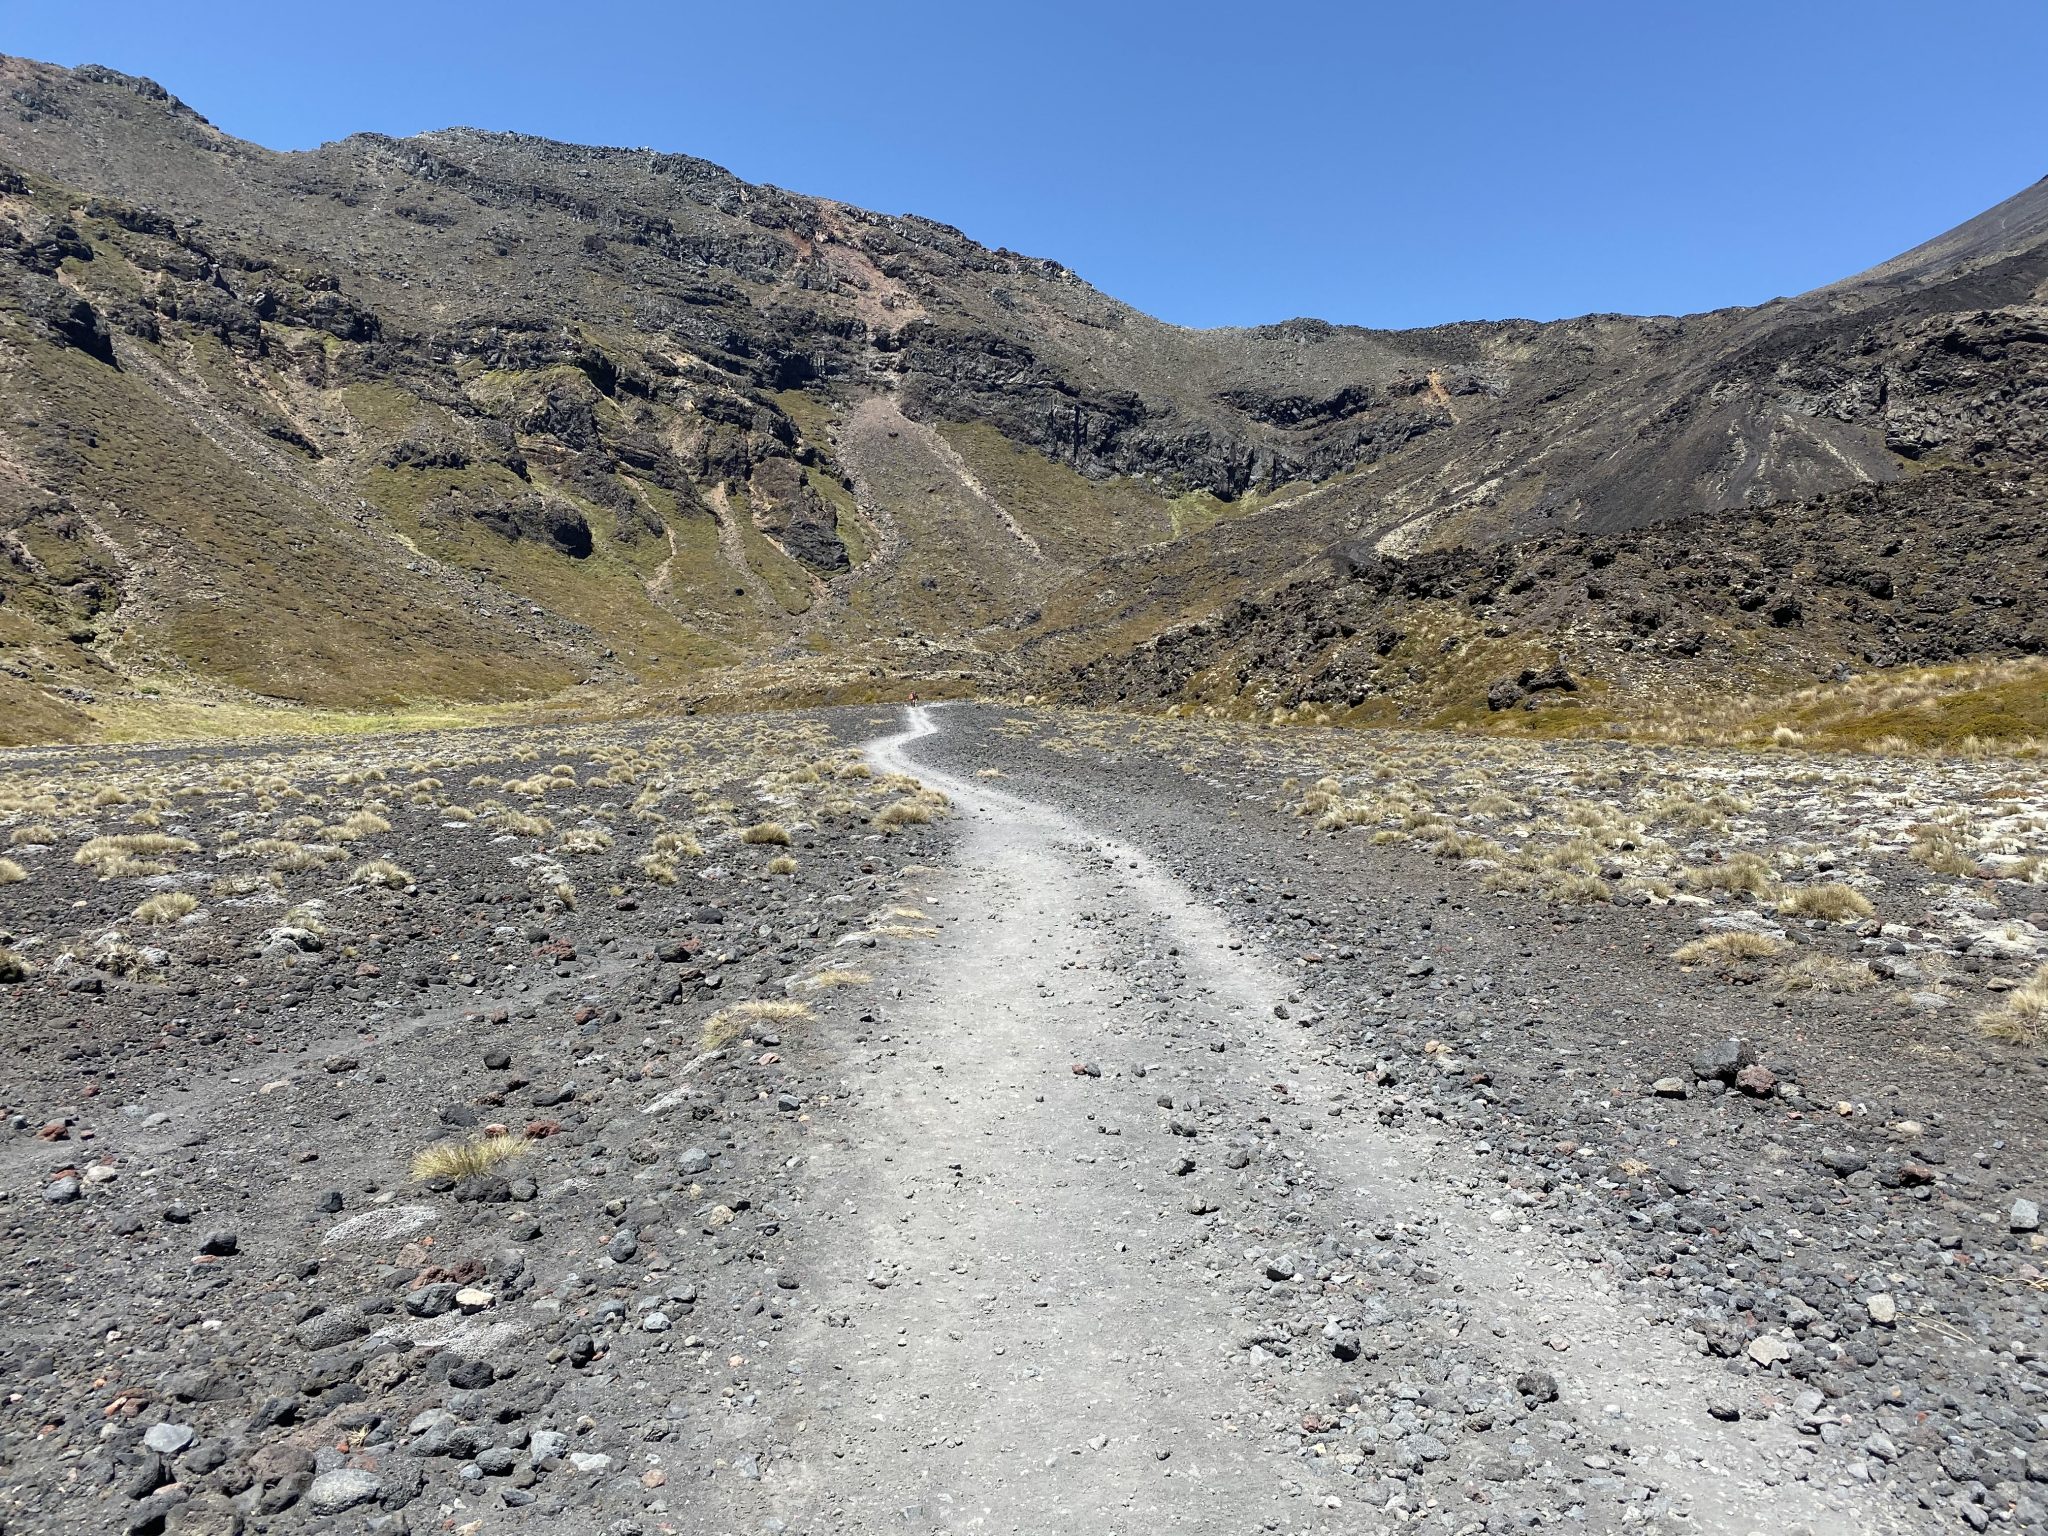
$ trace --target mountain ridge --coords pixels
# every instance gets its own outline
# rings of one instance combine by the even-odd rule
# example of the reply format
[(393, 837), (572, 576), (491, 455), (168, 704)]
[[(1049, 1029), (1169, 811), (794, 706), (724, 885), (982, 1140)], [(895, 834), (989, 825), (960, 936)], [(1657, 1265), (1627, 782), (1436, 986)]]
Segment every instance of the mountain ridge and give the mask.
[[(2037, 310), (2048, 287), (2048, 181), (1866, 273), (1792, 299), (1689, 316), (1472, 321), (1394, 332), (1301, 319), (1204, 331), (1167, 325), (1097, 291), (1059, 262), (980, 246), (952, 226), (751, 184), (700, 158), (455, 127), (403, 139), (363, 133), (299, 152), (235, 141), (153, 81), (0, 59), (0, 160), (11, 166), (0, 439), (10, 480), (3, 675), (44, 694), (235, 689), (253, 698), (342, 707), (535, 697), (598, 685), (702, 692), (708, 671), (771, 664), (842, 695), (937, 671), (1058, 689), (1069, 668), (1321, 567), (1325, 548), (1364, 541), (1382, 558), (1634, 528), (1902, 482), (1933, 462), (2029, 468), (2039, 451)], [(193, 589), (236, 617), (225, 633), (194, 611)], [(298, 543), (311, 559), (257, 559)]]

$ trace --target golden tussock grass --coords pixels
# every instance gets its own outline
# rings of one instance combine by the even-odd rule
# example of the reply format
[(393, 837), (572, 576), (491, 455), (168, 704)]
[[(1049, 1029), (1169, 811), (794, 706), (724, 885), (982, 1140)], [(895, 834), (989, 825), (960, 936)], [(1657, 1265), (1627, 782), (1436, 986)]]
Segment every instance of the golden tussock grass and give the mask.
[(1766, 895), (1773, 889), (1773, 873), (1768, 863), (1758, 855), (1739, 851), (1718, 863), (1684, 870), (1680, 877), (1681, 883), (1691, 890)]
[(0, 984), (11, 984), (26, 980), (30, 973), (30, 969), (26, 961), (12, 950), (0, 946)]
[(482, 1175), (518, 1156), (527, 1149), (526, 1141), (508, 1135), (486, 1136), (436, 1143), (416, 1152), (411, 1164), (411, 1177), (416, 1181), (451, 1180), (457, 1182)]
[(1688, 942), (1673, 952), (1672, 958), (1683, 964), (1716, 964), (1773, 958), (1783, 953), (1788, 946), (1783, 941), (1770, 935), (1737, 930), (1718, 934)]
[(1881, 980), (1867, 963), (1825, 954), (1812, 954), (1802, 958), (1786, 968), (1775, 981), (1776, 991), (1787, 994), (1810, 992), (1835, 995), (1853, 994), (1878, 986)]
[(8, 842), (10, 846), (45, 846), (54, 844), (58, 840), (56, 831), (46, 824), (28, 824), (13, 829), (9, 835)]
[(2043, 966), (2021, 986), (2007, 993), (2000, 1003), (1979, 1013), (1976, 1024), (1986, 1037), (2002, 1043), (2036, 1047), (2048, 1042), (2048, 966)]
[(175, 922), (196, 910), (199, 904), (197, 898), (186, 892), (162, 892), (145, 900), (136, 907), (132, 915), (135, 921), (146, 924), (157, 925)]
[(755, 824), (743, 829), (740, 840), (747, 845), (758, 845), (790, 846), (791, 841), (790, 833), (781, 823), (769, 821)]
[(367, 862), (357, 867), (350, 877), (350, 884), (394, 890), (402, 890), (415, 882), (409, 873), (391, 861), (380, 859)]
[(716, 1012), (704, 1021), (700, 1033), (700, 1048), (707, 1051), (725, 1048), (741, 1037), (750, 1026), (761, 1023), (798, 1021), (812, 1017), (810, 1005), (799, 1001), (778, 999), (756, 999), (733, 1004)]
[(160, 856), (197, 852), (200, 845), (189, 839), (156, 832), (95, 837), (84, 844), (72, 857), (75, 865), (92, 867), (101, 879), (168, 873), (169, 866)]
[(767, 869), (770, 874), (783, 876), (794, 875), (799, 869), (799, 861), (790, 855), (779, 855), (769, 861)]
[(0, 858), (0, 885), (5, 885), (23, 882), (29, 878), (27, 870), (17, 861), (6, 858)]
[(1816, 885), (1793, 887), (1783, 892), (1775, 905), (1780, 915), (1813, 917), (1833, 923), (1874, 915), (1875, 908), (1869, 899), (1851, 887), (1836, 881)]
[(553, 830), (553, 822), (544, 816), (507, 808), (498, 810), (489, 819), (489, 826), (496, 831), (522, 837), (539, 838)]
[(842, 968), (827, 968), (802, 979), (798, 984), (805, 987), (822, 990), (867, 985), (872, 981), (871, 974), (862, 971)]
[(1614, 893), (1608, 882), (1593, 874), (1575, 873), (1556, 878), (1544, 888), (1545, 897), (1552, 902), (1563, 904), (1592, 904), (1612, 901)]

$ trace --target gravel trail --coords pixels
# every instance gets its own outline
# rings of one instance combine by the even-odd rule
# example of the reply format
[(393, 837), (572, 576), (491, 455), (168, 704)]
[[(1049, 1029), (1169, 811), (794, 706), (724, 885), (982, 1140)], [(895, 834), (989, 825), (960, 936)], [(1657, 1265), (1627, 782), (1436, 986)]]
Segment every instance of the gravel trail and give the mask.
[(966, 826), (950, 865), (912, 880), (906, 937), (875, 968), (879, 1004), (840, 1062), (851, 1104), (809, 1151), (808, 1315), (788, 1347), (805, 1384), (768, 1497), (782, 1528), (875, 1531), (1376, 1530), (1419, 1519), (1447, 1531), (1515, 1530), (1570, 1519), (1582, 1529), (1857, 1532), (1911, 1529), (1863, 1490), (1829, 1482), (1787, 1416), (1720, 1424), (1706, 1415), (1708, 1363), (1641, 1316), (1495, 1184), (1455, 1134), (1392, 1128), (1375, 1119), (1370, 1054), (1337, 1042), (1286, 975), (1141, 853), (1038, 801), (921, 762), (918, 745), (946, 728), (946, 711), (912, 707), (904, 730), (870, 746), (877, 769), (910, 773), (952, 795)]

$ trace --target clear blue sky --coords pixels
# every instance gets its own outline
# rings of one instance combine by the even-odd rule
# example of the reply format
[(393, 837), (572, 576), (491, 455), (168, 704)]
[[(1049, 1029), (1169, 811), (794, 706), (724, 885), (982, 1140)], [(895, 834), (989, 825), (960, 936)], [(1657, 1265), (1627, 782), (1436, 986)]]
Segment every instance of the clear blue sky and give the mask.
[(1845, 276), (1943, 230), (2048, 173), (2048, 118), (2038, 66), (2048, 55), (2048, 3), (1804, 0), (1297, 3), (835, 0), (457, 5), (359, 0), (339, 5), (0, 0), (0, 50), (71, 64), (92, 61), (156, 78), (227, 131), (277, 148), (303, 147), (368, 128), (398, 136), (457, 123), (698, 154), (757, 181), (956, 224), (981, 241), (1062, 260), (1105, 291), (1183, 325), (1254, 323), (1303, 314), (1376, 326), (1597, 311), (1674, 312), (1759, 301)]

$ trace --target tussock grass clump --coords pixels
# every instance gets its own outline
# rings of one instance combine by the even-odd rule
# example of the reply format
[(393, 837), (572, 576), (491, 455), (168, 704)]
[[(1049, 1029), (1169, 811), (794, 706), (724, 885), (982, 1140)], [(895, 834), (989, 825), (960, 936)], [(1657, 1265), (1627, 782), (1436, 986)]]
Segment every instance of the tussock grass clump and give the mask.
[(1879, 985), (1880, 979), (1867, 963), (1824, 954), (1812, 954), (1801, 959), (1785, 969), (1775, 983), (1777, 991), (1787, 994), (1806, 992), (1843, 995), (1864, 991)]
[(522, 837), (539, 838), (553, 830), (553, 822), (544, 816), (506, 808), (494, 812), (489, 819), (489, 826), (496, 831)]
[(795, 874), (799, 868), (799, 860), (788, 855), (779, 855), (768, 861), (767, 870), (771, 875), (786, 876)]
[(1936, 873), (1957, 876), (1968, 876), (1976, 873), (1978, 861), (1950, 837), (1931, 835), (1915, 841), (1909, 848), (1909, 856)]
[(145, 900), (136, 907), (132, 915), (135, 921), (146, 924), (157, 925), (175, 922), (197, 909), (198, 899), (185, 891), (161, 892)]
[(1775, 907), (1781, 915), (1815, 917), (1831, 923), (1872, 916), (1876, 909), (1869, 899), (1851, 887), (1836, 881), (1817, 885), (1795, 887), (1783, 892)]
[(25, 981), (30, 973), (30, 968), (25, 960), (11, 949), (0, 947), (0, 984), (10, 984)]
[(1499, 861), (1505, 859), (1505, 851), (1499, 844), (1479, 834), (1453, 830), (1442, 835), (1429, 845), (1429, 851), (1439, 858), (1453, 860), (1488, 859)]
[(857, 970), (833, 967), (821, 970), (802, 980), (801, 986), (822, 990), (867, 985), (873, 980), (869, 973)]
[(319, 829), (319, 840), (330, 843), (343, 843), (390, 831), (392, 825), (381, 816), (365, 808), (355, 812), (338, 823)]
[(380, 859), (367, 862), (357, 867), (350, 876), (350, 884), (401, 891), (414, 883), (413, 878), (408, 872), (389, 860)]
[(781, 823), (769, 821), (755, 824), (744, 829), (741, 834), (741, 842), (751, 845), (789, 846), (792, 839), (787, 829)]
[(200, 846), (190, 839), (157, 832), (97, 836), (84, 844), (73, 856), (73, 864), (93, 868), (100, 879), (125, 878), (169, 873), (170, 866), (161, 856), (197, 852)]
[(1683, 964), (1719, 964), (1775, 958), (1787, 949), (1785, 942), (1770, 935), (1743, 931), (1730, 931), (1709, 936), (1686, 943), (1673, 952), (1672, 958)]
[(1572, 873), (1553, 880), (1545, 889), (1545, 897), (1553, 903), (1572, 905), (1587, 905), (1612, 901), (1614, 892), (1607, 881), (1593, 874)]
[(436, 1143), (416, 1152), (411, 1165), (411, 1177), (416, 1181), (450, 1180), (458, 1183), (484, 1174), (524, 1152), (528, 1143), (508, 1135), (486, 1136)]
[(570, 855), (588, 855), (602, 852), (611, 848), (614, 841), (609, 833), (600, 828), (590, 827), (580, 827), (571, 830), (558, 843), (558, 852)]
[(1764, 896), (1774, 889), (1772, 870), (1764, 859), (1754, 853), (1737, 852), (1719, 863), (1684, 870), (1680, 877), (1684, 886), (1696, 891), (1716, 891)]
[(20, 883), (29, 879), (28, 872), (18, 861), (7, 858), (0, 858), (0, 885)]
[(1987, 1038), (2007, 1044), (2037, 1046), (2048, 1043), (2048, 966), (2043, 966), (2023, 985), (2007, 993), (2001, 1003), (1980, 1013), (1975, 1021)]
[(711, 1015), (701, 1027), (700, 1048), (707, 1051), (725, 1048), (741, 1037), (750, 1026), (760, 1023), (796, 1021), (812, 1017), (811, 1006), (800, 1001), (781, 999), (756, 999), (733, 1004)]
[(45, 846), (54, 844), (58, 839), (56, 831), (46, 824), (36, 823), (13, 828), (8, 837), (9, 846)]
[(891, 802), (875, 814), (874, 823), (887, 830), (898, 826), (928, 824), (950, 808), (950, 800), (940, 791), (927, 787), (918, 787), (911, 793)]

